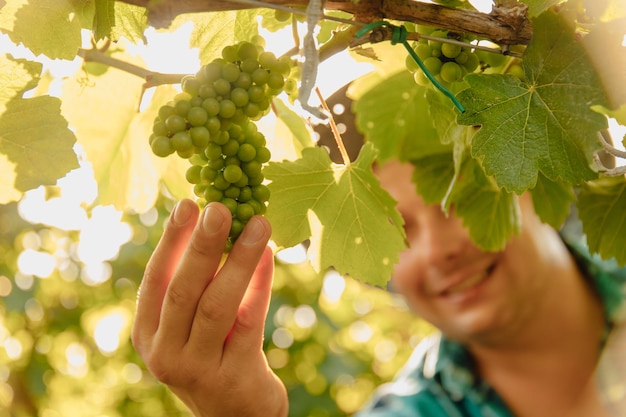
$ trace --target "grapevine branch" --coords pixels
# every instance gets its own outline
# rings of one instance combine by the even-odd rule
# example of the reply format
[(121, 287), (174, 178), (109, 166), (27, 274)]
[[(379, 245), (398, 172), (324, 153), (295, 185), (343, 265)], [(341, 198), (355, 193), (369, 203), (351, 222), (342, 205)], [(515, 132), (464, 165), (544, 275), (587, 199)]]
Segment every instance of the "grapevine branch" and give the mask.
[(171, 74), (155, 72), (128, 62), (115, 58), (96, 48), (88, 49), (78, 49), (77, 55), (83, 58), (84, 62), (97, 62), (126, 72), (138, 76), (146, 81), (143, 86), (144, 90), (148, 88), (164, 84), (173, 84), (180, 83), (182, 79), (186, 74)]
[[(615, 176), (626, 175), (626, 166), (619, 166), (615, 167), (614, 158), (626, 159), (626, 152), (615, 148), (612, 144), (612, 139), (608, 130), (604, 130), (598, 133), (603, 149), (604, 155), (597, 153), (594, 156), (595, 162), (604, 168), (603, 174), (607, 176)], [(613, 158), (608, 163), (606, 162), (608, 158)]]
[[(462, 33), (466, 33), (490, 40), (499, 45), (528, 44), (532, 36), (532, 26), (527, 14), (527, 7), (522, 4), (508, 5), (504, 4), (498, 5), (488, 14), (466, 9), (457, 9), (415, 0), (361, 0), (357, 2), (350, 0), (327, 0), (325, 4), (326, 10), (337, 10), (352, 14), (356, 22), (366, 23), (386, 19), (423, 24)], [(157, 2), (150, 0), (115, 0), (147, 8), (151, 25), (159, 28), (168, 27), (174, 18), (180, 14), (247, 9), (257, 7), (231, 0), (164, 0)], [(309, 0), (263, 0), (268, 6), (277, 5), (293, 7), (303, 9), (308, 5)]]

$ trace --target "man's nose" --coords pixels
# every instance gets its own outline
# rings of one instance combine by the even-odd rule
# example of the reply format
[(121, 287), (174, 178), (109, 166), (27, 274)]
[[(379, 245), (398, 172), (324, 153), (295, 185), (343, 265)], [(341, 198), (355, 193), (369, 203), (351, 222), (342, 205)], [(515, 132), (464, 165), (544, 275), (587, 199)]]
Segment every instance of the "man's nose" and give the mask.
[(451, 213), (448, 217), (437, 207), (429, 212), (420, 228), (419, 251), (426, 265), (434, 266), (444, 270), (456, 259), (462, 254), (464, 246), (466, 247), (468, 237), (460, 219), (456, 218)]

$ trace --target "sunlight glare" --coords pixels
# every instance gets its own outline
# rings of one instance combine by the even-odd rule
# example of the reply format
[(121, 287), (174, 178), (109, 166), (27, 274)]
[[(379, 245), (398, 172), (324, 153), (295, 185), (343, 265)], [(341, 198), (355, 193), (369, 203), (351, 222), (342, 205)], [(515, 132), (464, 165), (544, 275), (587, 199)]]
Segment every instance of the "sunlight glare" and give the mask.
[(120, 246), (129, 241), (132, 236), (132, 228), (126, 223), (121, 221), (122, 213), (116, 210), (111, 206), (100, 206), (93, 209), (91, 217), (82, 229), (80, 235), (80, 240), (78, 245), (77, 252), (79, 259), (87, 264), (98, 263), (114, 259), (119, 253)]
[(116, 311), (100, 319), (95, 328), (93, 337), (100, 351), (106, 354), (114, 353), (118, 349), (120, 342), (120, 335), (127, 323), (127, 317), (120, 311)]
[(346, 285), (345, 278), (335, 271), (329, 271), (324, 277), (322, 293), (323, 295), (329, 302), (334, 303), (338, 302), (342, 295)]
[(52, 274), (55, 268), (56, 262), (54, 257), (48, 253), (38, 251), (31, 249), (26, 249), (19, 254), (17, 261), (19, 271), (24, 274), (36, 276), (40, 278), (47, 278)]

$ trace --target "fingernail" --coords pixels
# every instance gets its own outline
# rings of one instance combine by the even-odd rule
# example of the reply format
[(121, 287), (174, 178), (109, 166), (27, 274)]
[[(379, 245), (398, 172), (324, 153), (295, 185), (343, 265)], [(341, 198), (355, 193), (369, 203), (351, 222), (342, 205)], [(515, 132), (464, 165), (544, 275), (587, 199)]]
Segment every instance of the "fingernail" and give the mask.
[(209, 204), (205, 209), (202, 222), (203, 228), (206, 233), (211, 234), (216, 233), (221, 227), (224, 223), (225, 219), (220, 210)]
[(191, 213), (191, 208), (189, 204), (185, 201), (179, 201), (175, 207), (173, 213), (173, 224), (180, 226), (186, 224), (190, 217)]
[(253, 217), (246, 225), (240, 239), (244, 245), (249, 246), (253, 246), (261, 240), (265, 234), (265, 228), (261, 221), (257, 218)]

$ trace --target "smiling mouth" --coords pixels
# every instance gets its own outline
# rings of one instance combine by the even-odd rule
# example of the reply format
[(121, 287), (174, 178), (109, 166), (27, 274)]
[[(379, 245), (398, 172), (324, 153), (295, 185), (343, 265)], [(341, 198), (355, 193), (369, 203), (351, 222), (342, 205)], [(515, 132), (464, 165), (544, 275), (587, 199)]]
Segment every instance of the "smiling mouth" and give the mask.
[(452, 287), (445, 291), (445, 295), (457, 294), (467, 290), (481, 283), (489, 277), (495, 268), (495, 264), (493, 264), (485, 270), (471, 277)]

